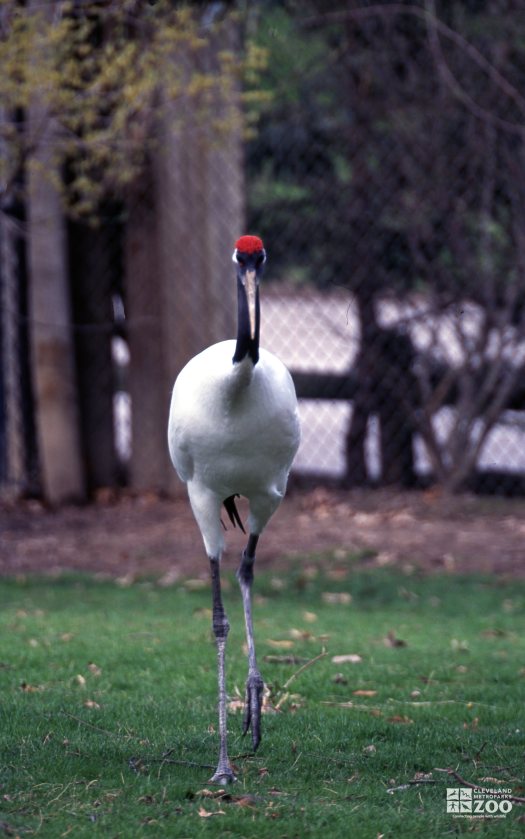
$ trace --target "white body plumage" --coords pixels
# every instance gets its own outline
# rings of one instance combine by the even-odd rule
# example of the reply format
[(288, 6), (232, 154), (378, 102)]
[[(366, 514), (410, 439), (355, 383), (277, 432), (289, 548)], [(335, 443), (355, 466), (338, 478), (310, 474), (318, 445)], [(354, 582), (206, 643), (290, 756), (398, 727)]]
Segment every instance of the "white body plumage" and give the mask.
[(270, 352), (260, 348), (259, 360), (255, 365), (248, 356), (238, 362), (231, 362), (237, 342), (229, 340), (211, 346), (190, 360), (177, 377), (172, 396), (168, 429), (168, 439), (171, 458), (180, 478), (187, 483), (190, 500), (209, 557), (220, 557), (225, 543), (220, 519), (222, 502), (232, 494), (244, 495), (250, 502), (249, 532), (259, 535), (284, 496), (289, 471), (299, 444), (300, 432), (295, 391), (291, 376), (282, 362)]

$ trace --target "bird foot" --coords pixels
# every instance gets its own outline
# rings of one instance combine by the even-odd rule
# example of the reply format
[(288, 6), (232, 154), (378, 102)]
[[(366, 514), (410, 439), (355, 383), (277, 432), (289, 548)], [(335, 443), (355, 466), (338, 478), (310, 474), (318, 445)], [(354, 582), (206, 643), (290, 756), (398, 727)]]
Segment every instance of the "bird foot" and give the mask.
[(235, 783), (237, 779), (230, 766), (225, 767), (219, 766), (213, 776), (209, 779), (209, 783), (215, 784), (221, 786), (225, 786), (231, 783)]
[(264, 683), (260, 674), (257, 672), (249, 675), (246, 683), (245, 704), (243, 723), (243, 735), (245, 735), (251, 727), (253, 750), (256, 751), (261, 739), (261, 718)]

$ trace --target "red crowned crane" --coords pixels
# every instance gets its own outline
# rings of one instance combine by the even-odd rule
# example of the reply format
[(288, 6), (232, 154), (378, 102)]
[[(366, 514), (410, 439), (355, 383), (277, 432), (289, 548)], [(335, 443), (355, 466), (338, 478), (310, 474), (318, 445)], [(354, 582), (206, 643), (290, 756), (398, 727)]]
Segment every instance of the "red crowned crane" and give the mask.
[(201, 532), (211, 571), (213, 616), (212, 623), (217, 649), (218, 670), (219, 760), (211, 782), (221, 784), (236, 781), (227, 752), (227, 698), (225, 680), (225, 651), (229, 625), (221, 596), (220, 563), (224, 547), (221, 509), (223, 504), (231, 521), (243, 528), (234, 499), (241, 495), (249, 500), (249, 535), (237, 574), (243, 601), (248, 651), (248, 673), (246, 688), (243, 733), (251, 729), (253, 748), (257, 750), (261, 737), (261, 717), (263, 682), (256, 660), (252, 615), (251, 597), (256, 549), (260, 534), (284, 497), (289, 472), (299, 444), (300, 431), (295, 390), (289, 371), (275, 355), (259, 347), (260, 319), (259, 282), (262, 276), (266, 255), (262, 240), (255, 236), (243, 236), (236, 242), (233, 259), (236, 265), (238, 320), (236, 340), (227, 340), (213, 345), (191, 359), (178, 376), (174, 386), (169, 417), (168, 438), (171, 459), (180, 478), (186, 483), (193, 512)]

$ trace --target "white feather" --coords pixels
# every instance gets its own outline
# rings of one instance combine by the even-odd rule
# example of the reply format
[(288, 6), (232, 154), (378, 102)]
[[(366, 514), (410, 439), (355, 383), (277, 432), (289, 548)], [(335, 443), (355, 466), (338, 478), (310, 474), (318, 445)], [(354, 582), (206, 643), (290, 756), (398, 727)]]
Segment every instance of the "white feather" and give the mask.
[(171, 458), (180, 478), (187, 483), (190, 500), (209, 556), (219, 557), (225, 545), (219, 517), (223, 500), (236, 493), (245, 496), (250, 502), (249, 530), (253, 533), (260, 533), (284, 496), (289, 471), (299, 444), (300, 433), (295, 390), (290, 374), (282, 362), (267, 350), (260, 349), (259, 362), (254, 366), (249, 358), (234, 364), (235, 341), (229, 340), (211, 346), (190, 360), (177, 377), (172, 395), (168, 431), (168, 439)]

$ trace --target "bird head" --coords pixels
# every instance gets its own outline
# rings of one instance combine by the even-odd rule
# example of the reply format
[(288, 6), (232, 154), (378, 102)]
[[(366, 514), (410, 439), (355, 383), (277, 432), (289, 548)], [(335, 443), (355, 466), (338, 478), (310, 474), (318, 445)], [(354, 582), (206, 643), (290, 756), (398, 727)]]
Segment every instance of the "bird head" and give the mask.
[(262, 240), (258, 236), (244, 235), (237, 240), (232, 258), (237, 267), (237, 277), (240, 293), (245, 295), (249, 324), (250, 340), (255, 341), (258, 325), (258, 284), (263, 272), (266, 255)]

